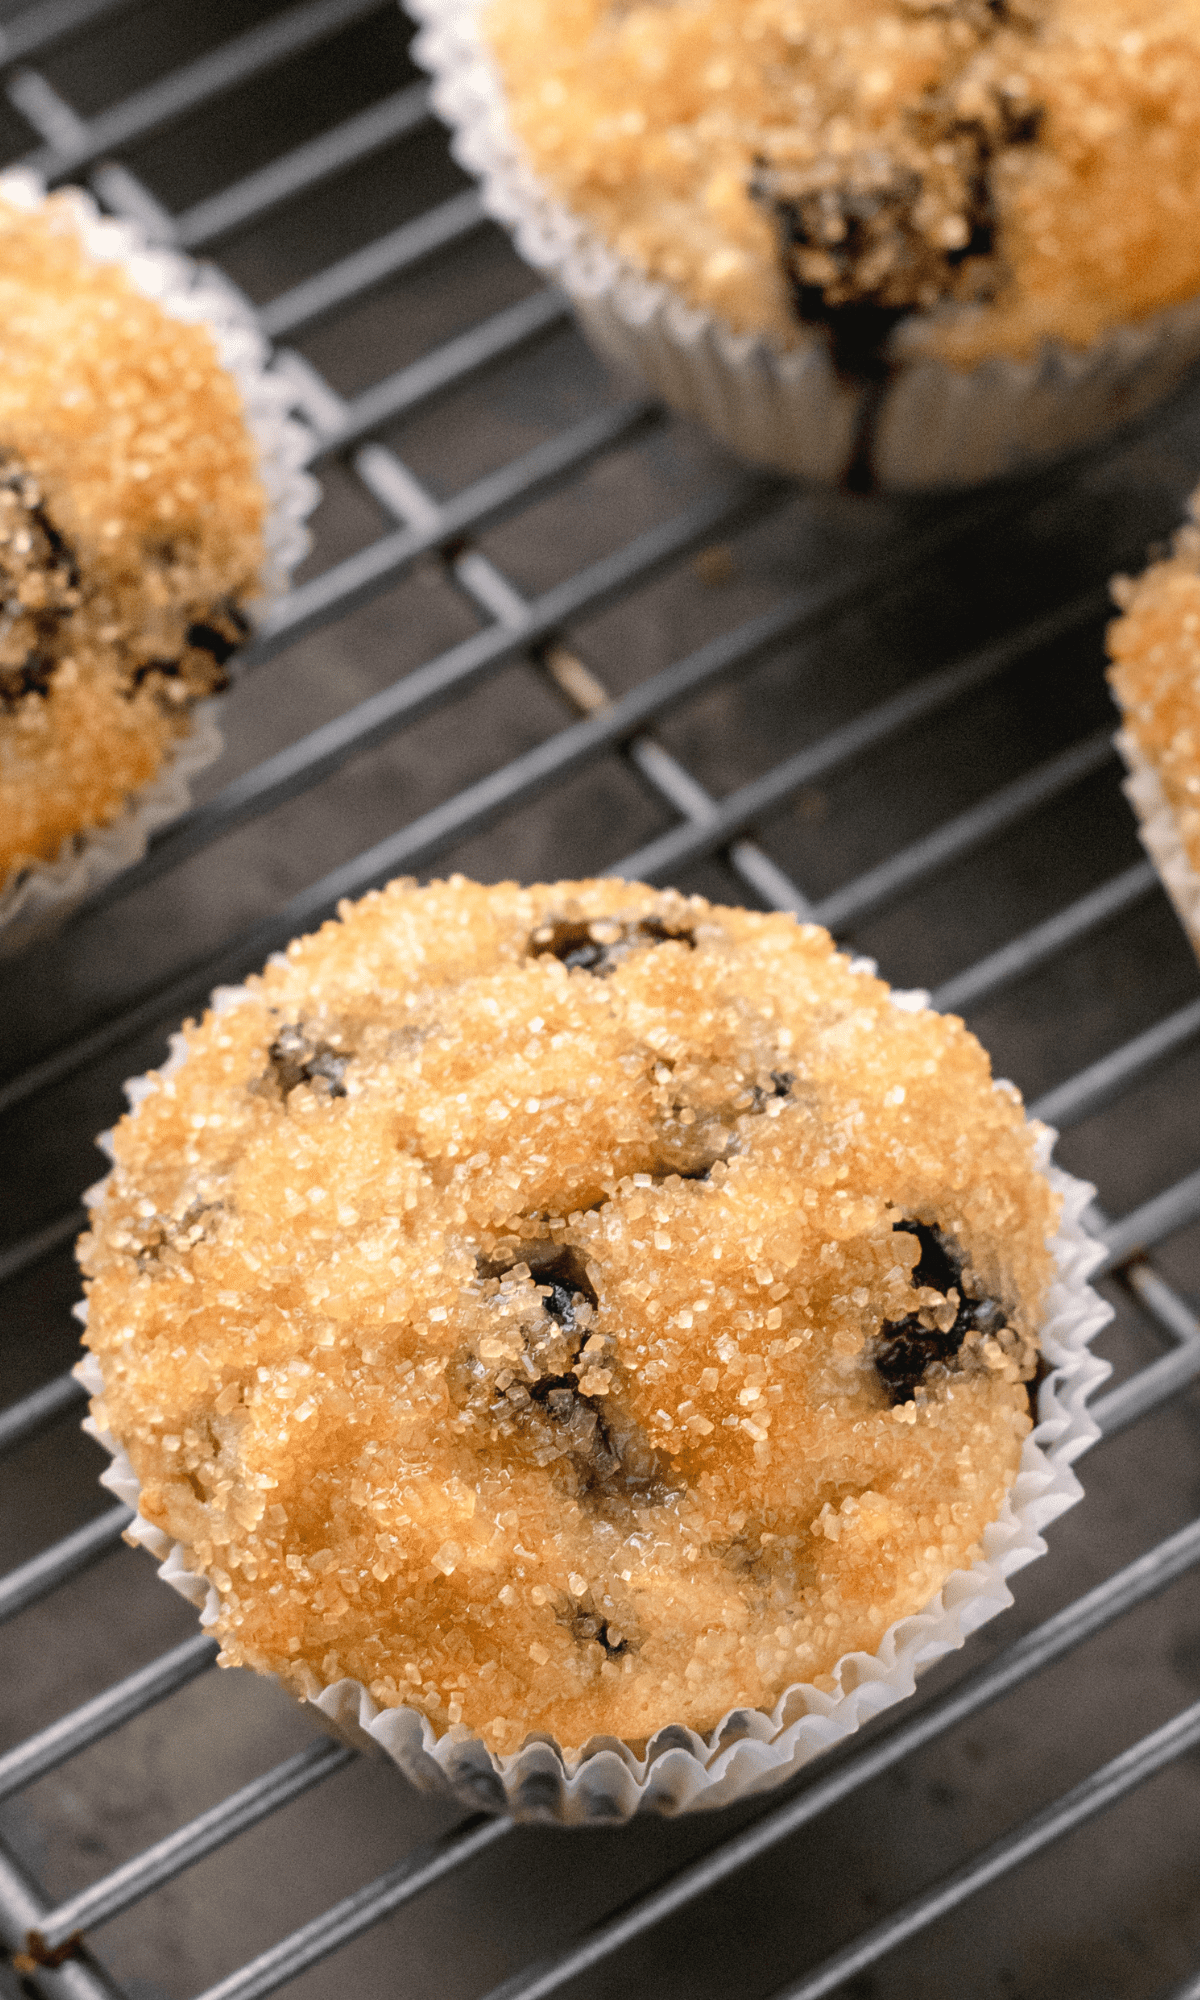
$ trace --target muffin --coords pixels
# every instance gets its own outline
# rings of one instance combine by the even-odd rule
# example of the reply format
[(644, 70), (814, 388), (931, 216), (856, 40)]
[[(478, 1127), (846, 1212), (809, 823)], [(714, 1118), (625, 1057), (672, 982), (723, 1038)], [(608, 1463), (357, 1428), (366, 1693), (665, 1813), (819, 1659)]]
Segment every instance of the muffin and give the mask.
[[(1175, 535), (1170, 555), (1151, 564), (1138, 579), (1114, 579), (1113, 594), (1123, 614), (1109, 627), (1110, 684), (1124, 719), (1116, 740), (1129, 772), (1125, 788), (1139, 820), (1141, 838), (1155, 863), (1193, 945), (1200, 951), (1200, 541), (1194, 518)], [(1198, 496), (1194, 495), (1189, 509), (1194, 516)]]
[(300, 554), (299, 520), (316, 491), (298, 468), (305, 440), (285, 419), (279, 388), (262, 383), (263, 344), (240, 309), (215, 283), (203, 285), (186, 261), (144, 252), (130, 230), (100, 220), (88, 198), (71, 189), (46, 198), (23, 176), (0, 178), (0, 583), (6, 606), (0, 630), (0, 937), (9, 945), (30, 921), (144, 846), (146, 827), (187, 803), (179, 774), (220, 749), (210, 723), (197, 732), (197, 706), (227, 685), (227, 662), (248, 633), (254, 605)]
[[(815, 927), (614, 880), (486, 889), (460, 879), (373, 893), (221, 999), (112, 1135), (113, 1165), (82, 1243), (96, 1431), (125, 1454), (150, 1543), (206, 1606), (226, 1664), (248, 1664), (376, 1737), (419, 1782), (440, 1778), (496, 1804), (535, 1778), (533, 1808), (591, 1815), (708, 1798), (742, 1738), (778, 1773), (848, 1726), (856, 1688), (865, 1714), (910, 1686), (913, 1669), (1007, 1601), (1002, 1574), (1042, 1548), (1035, 1528), (1078, 1494), (1066, 1462), (1091, 1435), (1081, 1399), (1096, 1370), (1082, 1345), (1098, 1321), (1062, 1211), (1086, 1196), (1043, 1172), (1015, 1090), (993, 1084), (984, 1052), (960, 1022), (905, 1003)], [(1032, 1440), (1037, 1382), (1057, 1363), (1070, 1390), (1048, 1385), (1060, 1450), (1052, 1468)], [(743, 1758), (731, 1789), (763, 1775)]]
[(596, 341), (748, 455), (808, 476), (916, 487), (989, 478), (1075, 447), (1155, 400), (1200, 350), (1200, 0), (854, 0), (622, 0), (419, 0), (429, 30), (416, 47), (439, 81), (435, 99), (522, 251), (564, 281)]

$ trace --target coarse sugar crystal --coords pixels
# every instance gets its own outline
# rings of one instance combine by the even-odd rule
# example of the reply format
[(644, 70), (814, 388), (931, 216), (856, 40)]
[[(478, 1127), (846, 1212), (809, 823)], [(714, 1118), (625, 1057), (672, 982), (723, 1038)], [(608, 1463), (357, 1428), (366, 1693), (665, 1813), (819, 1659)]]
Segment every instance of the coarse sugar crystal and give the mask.
[(224, 663), (249, 629), (241, 606), (256, 594), (262, 565), (266, 500), (238, 386), (221, 364), (209, 327), (179, 321), (137, 290), (120, 261), (100, 261), (85, 248), (70, 191), (26, 209), (0, 192), (0, 592), (8, 606), (0, 637), (0, 889), (33, 862), (54, 860), (72, 836), (108, 824), (157, 773), (190, 723), (193, 703), (225, 685)]
[(1200, 0), (628, 0), (491, 0), (482, 22), (501, 74), (512, 127), (537, 175), (620, 256), (741, 332), (762, 334), (784, 349), (803, 339), (801, 322), (828, 324), (837, 358), (849, 370), (870, 369), (902, 320), (907, 353), (927, 351), (965, 368), (993, 355), (1032, 356), (1047, 339), (1085, 347), (1104, 332), (1200, 294)]
[[(424, 888), (396, 882), (292, 947), (225, 1010), (189, 1027), (183, 1066), (116, 1128), (114, 1166), (82, 1246), (108, 1419), (142, 1482), (141, 1508), (218, 1587), (223, 1653), (310, 1692), (331, 1655), (385, 1707), (403, 1701), (506, 1752), (537, 1727), (574, 1746), (601, 1732), (638, 1742), (669, 1721), (707, 1730), (734, 1705), (770, 1707), (789, 1683), (816, 1678), (934, 1596), (951, 1570), (971, 1563), (1018, 1470), (1058, 1210), (1015, 1093), (994, 1088), (985, 1052), (959, 1021), (894, 1005), (885, 984), (851, 967), (819, 928), (616, 881), (483, 888), (458, 878)], [(549, 924), (564, 955), (587, 926), (602, 955), (568, 967), (538, 936)]]

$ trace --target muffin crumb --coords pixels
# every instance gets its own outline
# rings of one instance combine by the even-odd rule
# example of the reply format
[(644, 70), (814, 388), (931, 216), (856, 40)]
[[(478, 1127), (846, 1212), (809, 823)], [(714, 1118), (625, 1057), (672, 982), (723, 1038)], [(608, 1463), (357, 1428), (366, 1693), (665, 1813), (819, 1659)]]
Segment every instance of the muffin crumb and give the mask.
[(84, 249), (70, 192), (27, 212), (0, 194), (0, 588), (6, 604), (0, 626), (0, 887), (34, 862), (55, 860), (68, 840), (115, 820), (131, 795), (153, 779), (190, 723), (191, 706), (227, 685), (226, 662), (249, 630), (244, 605), (256, 592), (263, 559), (264, 495), (237, 385), (220, 364), (210, 330), (175, 320), (134, 288), (121, 263), (99, 261)]
[(1112, 593), (1122, 613), (1108, 628), (1109, 680), (1131, 740), (1157, 777), (1193, 873), (1200, 878), (1200, 529), (1194, 520), (1200, 494), (1193, 494), (1188, 508), (1193, 518), (1177, 533), (1169, 549), (1137, 578), (1115, 578)]
[(603, 1732), (638, 1744), (670, 1722), (708, 1731), (732, 1708), (771, 1708), (793, 1682), (825, 1683), (843, 1653), (867, 1650), (974, 1558), (1018, 1470), (1058, 1212), (1015, 1092), (993, 1086), (985, 1053), (958, 1020), (896, 1007), (884, 983), (850, 966), (819, 928), (615, 881), (484, 888), (458, 878), (425, 888), (397, 882), (290, 947), (234, 1004), (186, 1030), (187, 1056), (116, 1129), (113, 1168), (81, 1247), (107, 1421), (134, 1463), (146, 1518), (172, 1535), (217, 1589), (223, 1658), (277, 1674), (300, 1694), (352, 1674), (381, 1706), (411, 1705), (440, 1729), (464, 1726), (504, 1753), (537, 1727), (572, 1748)]
[(629, 0), (491, 0), (484, 25), (503, 79), (511, 123), (536, 172), (625, 259), (740, 331), (761, 334), (783, 349), (798, 344), (805, 324), (828, 326), (835, 360), (845, 373), (878, 380), (892, 354), (926, 351), (965, 368), (996, 354), (1027, 358), (1050, 338), (1083, 348), (1109, 329), (1196, 296), (1200, 281), (1200, 0)]

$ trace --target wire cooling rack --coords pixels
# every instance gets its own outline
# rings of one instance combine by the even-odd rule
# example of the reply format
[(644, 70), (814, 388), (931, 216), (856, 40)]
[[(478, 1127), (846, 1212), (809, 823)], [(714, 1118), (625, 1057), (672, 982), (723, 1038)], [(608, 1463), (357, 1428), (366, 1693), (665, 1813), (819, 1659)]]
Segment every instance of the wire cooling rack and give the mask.
[[(5, 1710), (16, 1740), (0, 1757), (0, 1981), (63, 2000), (359, 1992), (369, 1995), (688, 1995), (1200, 1996), (1200, 1641), (1193, 1607), (1200, 1561), (1197, 1270), (1200, 981), (1120, 799), (1100, 663), (1106, 575), (1170, 530), (1200, 469), (1200, 399), (1194, 387), (1132, 435), (1027, 487), (906, 506), (810, 494), (745, 469), (605, 375), (574, 336), (563, 300), (518, 263), (447, 156), (398, 13), (371, 0), (217, 5), (46, 0), (0, 11), (0, 155), (91, 186), (103, 205), (220, 267), (258, 303), (327, 489), (310, 566), (243, 657), (224, 713), (229, 750), (202, 799), (64, 934), (3, 974), (6, 1210), (3, 1445)], [(568, 1833), (456, 1813), (320, 1735), (267, 1683), (211, 1673), (215, 1648), (120, 1538), (129, 1516), (99, 1493), (68, 1363), (78, 1191), (96, 1172), (89, 1135), (117, 1113), (120, 1079), (161, 1058), (165, 1029), (338, 902), (396, 874), (459, 867), (489, 878), (618, 870), (813, 917), (972, 1020), (1114, 1211), (1092, 1210), (1116, 1318), (1101, 1341), (1118, 1374), (1096, 1405), (1104, 1440), (1082, 1467), (1089, 1497), (1018, 1586), (1018, 1608), (929, 1678), (922, 1696), (778, 1793), (710, 1817)]]

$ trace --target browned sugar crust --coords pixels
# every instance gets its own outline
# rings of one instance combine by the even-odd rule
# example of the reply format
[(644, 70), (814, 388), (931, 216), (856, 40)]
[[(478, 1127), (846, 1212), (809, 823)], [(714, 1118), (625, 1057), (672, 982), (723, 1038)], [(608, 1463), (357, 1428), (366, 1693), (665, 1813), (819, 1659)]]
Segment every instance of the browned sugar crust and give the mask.
[(142, 1513), (182, 1543), (219, 1592), (223, 1658), (277, 1674), (299, 1691), (352, 1674), (385, 1706), (406, 1703), (509, 1752), (536, 1726), (572, 1747), (601, 1732), (638, 1742), (672, 1720), (707, 1730), (733, 1705), (771, 1706), (790, 1683), (815, 1679), (930, 1600), (953, 1569), (972, 1562), (1018, 1468), (1057, 1213), (1015, 1091), (993, 1087), (986, 1055), (958, 1019), (903, 1011), (818, 928), (613, 880), (487, 889), (458, 878), (424, 888), (398, 881), (290, 947), (232, 1010), (187, 1027), (187, 1061), (116, 1128), (114, 1171), (81, 1246), (90, 1300), (87, 1336), (107, 1383), (96, 1417), (124, 1443), (143, 1486)]
[(736, 328), (794, 345), (798, 320), (828, 320), (843, 360), (880, 343), (907, 314), (906, 342), (964, 366), (996, 353), (1027, 357), (1048, 337), (1076, 345), (1200, 292), (1200, 0), (632, 0), (490, 0), (484, 21), (504, 82), (513, 126), (536, 171), (624, 257)]
[(153, 778), (187, 723), (190, 704), (224, 684), (221, 666), (247, 627), (239, 606), (255, 592), (262, 563), (265, 502), (237, 385), (221, 366), (208, 328), (179, 323), (134, 290), (120, 265), (97, 263), (83, 250), (68, 194), (29, 214), (0, 197), (0, 691), (0, 888), (31, 861), (55, 859), (69, 837), (114, 820), (130, 795)]
[[(1113, 663), (1109, 678), (1129, 732), (1159, 778), (1192, 868), (1200, 875), (1200, 529), (1192, 521), (1177, 533), (1170, 557), (1152, 564), (1138, 579), (1118, 578), (1112, 588), (1124, 614), (1109, 627), (1108, 644)], [(1198, 496), (1194, 495), (1190, 506), (1194, 513)]]

